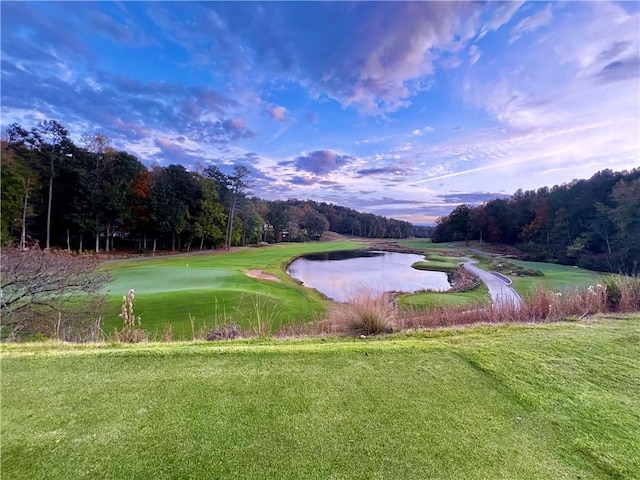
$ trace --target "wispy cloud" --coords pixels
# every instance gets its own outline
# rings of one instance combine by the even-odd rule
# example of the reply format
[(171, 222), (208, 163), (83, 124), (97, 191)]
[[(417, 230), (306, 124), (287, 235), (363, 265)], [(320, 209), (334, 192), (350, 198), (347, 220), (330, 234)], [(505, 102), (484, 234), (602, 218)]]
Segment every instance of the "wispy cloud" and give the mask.
[(434, 132), (435, 130), (435, 128), (431, 126), (427, 126), (425, 127), (420, 129), (416, 129), (412, 131), (412, 135), (415, 136), (420, 136), (426, 133)]
[(550, 24), (553, 19), (553, 14), (552, 12), (553, 8), (552, 4), (548, 4), (545, 8), (532, 15), (521, 20), (511, 31), (511, 35), (508, 43), (513, 43), (520, 39), (523, 35), (534, 32), (539, 29)]

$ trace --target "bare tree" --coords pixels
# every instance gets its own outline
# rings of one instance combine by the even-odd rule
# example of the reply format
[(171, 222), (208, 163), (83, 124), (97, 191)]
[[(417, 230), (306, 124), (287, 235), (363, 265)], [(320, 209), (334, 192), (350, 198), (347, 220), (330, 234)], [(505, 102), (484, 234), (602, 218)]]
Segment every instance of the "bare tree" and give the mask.
[(111, 279), (111, 275), (95, 271), (99, 260), (92, 256), (74, 255), (67, 252), (53, 252), (37, 250), (21, 251), (17, 249), (8, 249), (2, 251), (2, 262), (0, 266), (0, 312), (1, 316), (0, 331), (3, 337), (8, 335), (15, 336), (21, 331), (32, 333), (37, 332), (45, 334), (53, 333), (52, 326), (64, 319), (68, 322), (75, 322), (74, 326), (86, 326), (94, 320), (90, 316), (96, 314), (98, 292), (105, 283)]

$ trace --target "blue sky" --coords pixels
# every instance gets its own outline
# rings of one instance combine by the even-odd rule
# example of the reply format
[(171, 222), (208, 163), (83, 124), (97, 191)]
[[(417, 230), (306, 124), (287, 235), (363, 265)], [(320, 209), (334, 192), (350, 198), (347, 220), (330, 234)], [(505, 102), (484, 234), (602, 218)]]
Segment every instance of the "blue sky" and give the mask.
[(522, 190), (564, 183), (605, 169), (622, 170), (640, 166), (640, 19), (637, 2), (200, 2), (1, 2), (1, 121), (3, 130), (14, 121), (30, 128), (43, 119), (56, 119), (66, 126), (76, 142), (83, 133), (101, 132), (109, 136), (116, 147), (134, 153), (146, 166), (180, 163), (190, 168), (213, 163), (227, 170), (234, 164), (246, 164), (254, 174), (253, 194), (268, 199), (298, 198), (325, 201), (417, 223), (430, 223), (462, 202), (475, 203)]

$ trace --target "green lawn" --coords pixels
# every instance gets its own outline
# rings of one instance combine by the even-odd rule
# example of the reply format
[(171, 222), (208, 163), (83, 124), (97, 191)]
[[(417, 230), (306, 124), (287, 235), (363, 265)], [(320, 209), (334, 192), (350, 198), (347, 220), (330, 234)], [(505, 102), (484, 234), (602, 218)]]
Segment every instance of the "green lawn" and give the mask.
[[(167, 324), (172, 324), (174, 336), (178, 338), (191, 338), (191, 325), (190, 316), (195, 319), (196, 328), (205, 325), (211, 326), (216, 323), (233, 321), (244, 327), (252, 327), (260, 314), (275, 330), (280, 324), (310, 320), (323, 315), (326, 302), (319, 293), (302, 287), (285, 273), (285, 267), (294, 258), (305, 253), (362, 248), (361, 244), (354, 241), (282, 244), (259, 248), (247, 248), (232, 252), (218, 251), (185, 255), (152, 257), (109, 262), (102, 265), (102, 269), (115, 275), (115, 280), (106, 286), (105, 290), (109, 293), (109, 309), (104, 322), (107, 333), (122, 324), (119, 315), (123, 295), (133, 288), (136, 294), (135, 306), (136, 314), (142, 316), (142, 327), (150, 333), (160, 335)], [(263, 270), (278, 277), (279, 282), (250, 278), (244, 273), (248, 270)]]
[(602, 283), (602, 278), (600, 274), (592, 271), (576, 267), (549, 263), (512, 260), (508, 260), (517, 265), (532, 269), (536, 269), (542, 272), (545, 276), (537, 277), (511, 277), (513, 281), (513, 286), (520, 294), (525, 296), (539, 286), (548, 290), (559, 291), (565, 291), (581, 287)]
[(436, 252), (430, 252), (425, 255), (425, 259), (422, 261), (415, 262), (412, 267), (419, 270), (426, 270), (450, 272), (454, 271), (464, 259), (460, 257), (452, 257), (440, 254)]
[(399, 295), (395, 302), (402, 307), (414, 307), (419, 308), (439, 306), (456, 306), (467, 305), (475, 303), (487, 303), (490, 299), (489, 293), (488, 289), (484, 283), (480, 283), (480, 285), (474, 289), (459, 293), (437, 292), (423, 292)]
[(8, 479), (219, 479), (377, 478), (418, 479), (640, 479), (640, 317), (619, 320), (603, 319), (561, 324), (489, 327), (427, 332), (381, 340), (315, 340), (280, 342), (235, 342), (219, 344), (115, 345), (2, 344), (2, 384), (0, 431), (2, 476)]
[(411, 238), (409, 239), (400, 239), (394, 242), (403, 247), (416, 249), (441, 250), (447, 250), (447, 244), (443, 243), (433, 243), (430, 239), (420, 238)]

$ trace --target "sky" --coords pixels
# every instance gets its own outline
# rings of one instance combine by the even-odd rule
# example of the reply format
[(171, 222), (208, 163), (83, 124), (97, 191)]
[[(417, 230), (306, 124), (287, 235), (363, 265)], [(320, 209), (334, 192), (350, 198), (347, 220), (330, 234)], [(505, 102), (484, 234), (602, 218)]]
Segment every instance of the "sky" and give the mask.
[(116, 148), (130, 152), (147, 166), (181, 164), (191, 170), (213, 164), (228, 172), (236, 164), (248, 166), (253, 176), (252, 194), (265, 199), (312, 199), (421, 224), (431, 223), (462, 203), (474, 204), (526, 190), (570, 182), (607, 168), (616, 171), (640, 167), (640, 2), (86, 2), (1, 2), (1, 124), (3, 131), (14, 121), (29, 129), (45, 118), (60, 121), (79, 145), (82, 133), (102, 133), (110, 137)]

